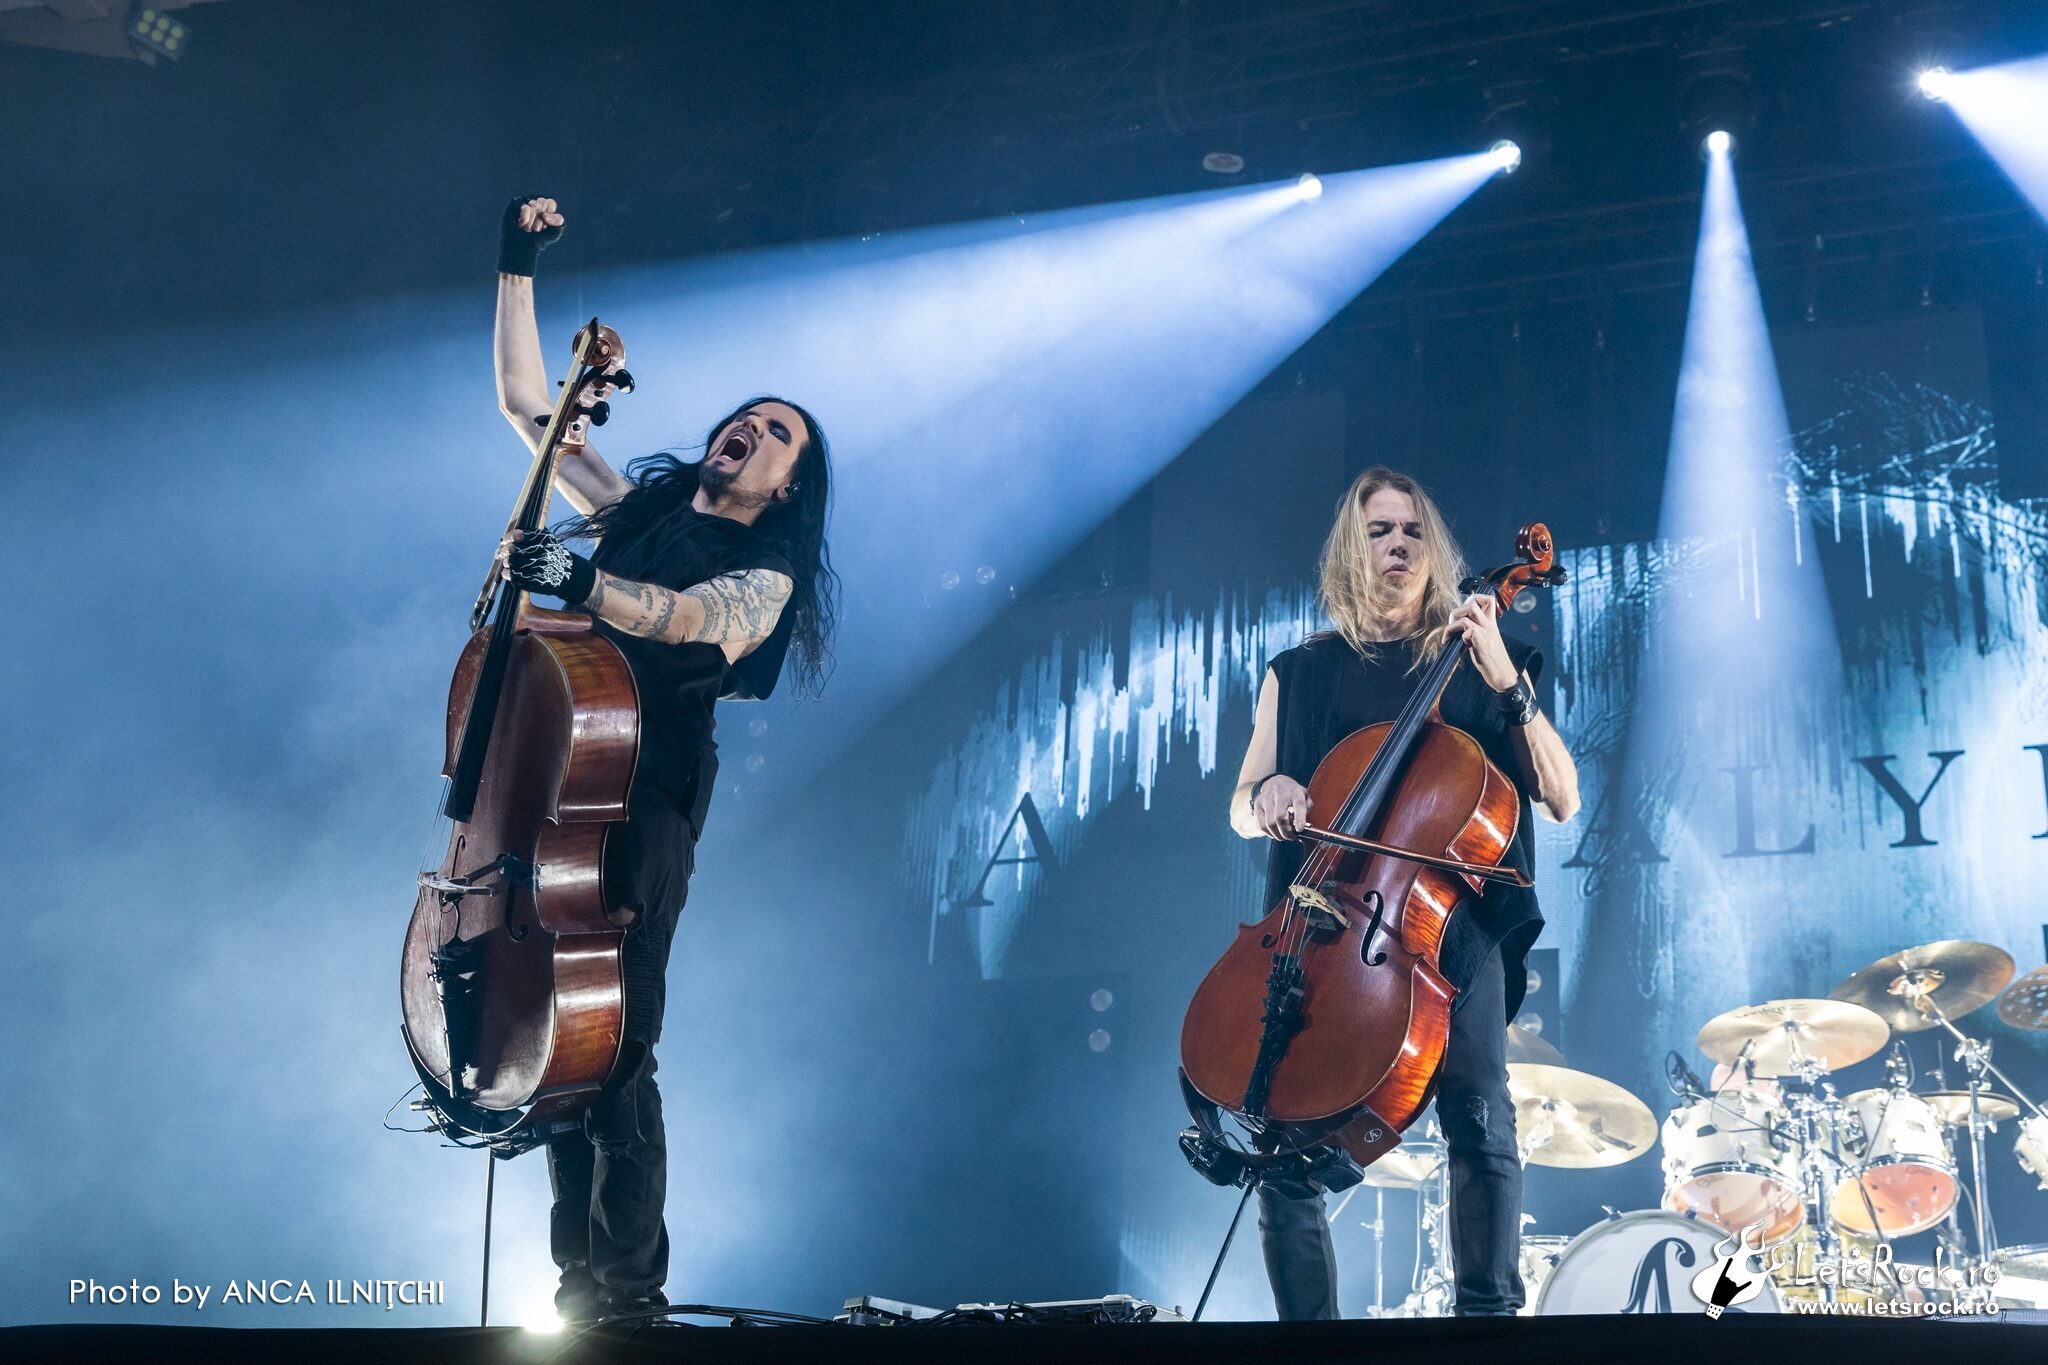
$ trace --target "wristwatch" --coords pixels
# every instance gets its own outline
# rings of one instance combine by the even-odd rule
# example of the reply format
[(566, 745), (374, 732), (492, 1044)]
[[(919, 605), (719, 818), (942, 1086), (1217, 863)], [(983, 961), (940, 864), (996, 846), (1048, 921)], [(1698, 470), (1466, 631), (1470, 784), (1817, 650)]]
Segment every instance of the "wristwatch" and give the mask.
[(1532, 722), (1538, 712), (1537, 704), (1532, 690), (1525, 679), (1519, 677), (1512, 688), (1495, 693), (1496, 705), (1508, 725), (1518, 727), (1525, 726)]

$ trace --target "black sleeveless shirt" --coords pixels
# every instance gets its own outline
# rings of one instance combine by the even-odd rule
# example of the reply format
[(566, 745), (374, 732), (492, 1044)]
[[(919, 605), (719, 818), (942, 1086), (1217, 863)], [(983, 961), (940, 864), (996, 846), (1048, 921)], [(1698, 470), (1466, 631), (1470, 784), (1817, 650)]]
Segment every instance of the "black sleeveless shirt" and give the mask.
[[(713, 709), (719, 698), (765, 700), (776, 687), (792, 632), (792, 614), (785, 608), (768, 639), (735, 662), (728, 662), (720, 645), (702, 642), (672, 644), (627, 634), (600, 621), (595, 628), (621, 648), (641, 694), (641, 745), (632, 788), (633, 801), (652, 800), (681, 810), (700, 837), (718, 767)], [(761, 568), (795, 578), (795, 570), (768, 538), (746, 523), (700, 512), (679, 499), (644, 526), (605, 535), (592, 558), (597, 568), (626, 579), (681, 591), (720, 575)]]
[[(1381, 643), (1363, 657), (1339, 636), (1325, 631), (1276, 656), (1269, 665), (1277, 690), (1277, 771), (1306, 786), (1317, 765), (1344, 737), (1368, 725), (1394, 720), (1428, 668), (1410, 670), (1416, 659), (1414, 639)], [(1489, 953), (1498, 946), (1503, 955), (1507, 989), (1507, 1020), (1514, 1019), (1526, 988), (1525, 954), (1544, 922), (1534, 891), (1492, 882), (1477, 900), (1467, 899), (1453, 915), (1439, 959), (1446, 977), (1462, 994)], [(1467, 662), (1456, 669), (1439, 702), (1443, 721), (1472, 735), (1492, 761), (1521, 789), (1520, 767), (1493, 693)], [(1294, 880), (1309, 847), (1299, 841), (1269, 841), (1265, 912), (1280, 900)], [(1502, 862), (1527, 873), (1533, 869), (1530, 801), (1521, 793), (1518, 832)], [(1533, 681), (1540, 675), (1544, 657), (1536, 648), (1511, 639), (1505, 641), (1511, 661)]]

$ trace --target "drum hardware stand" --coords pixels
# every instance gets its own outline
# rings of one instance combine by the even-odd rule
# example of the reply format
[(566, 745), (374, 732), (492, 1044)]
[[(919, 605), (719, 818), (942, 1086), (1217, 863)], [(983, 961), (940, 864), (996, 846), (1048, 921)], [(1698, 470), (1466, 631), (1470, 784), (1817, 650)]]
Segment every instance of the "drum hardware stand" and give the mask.
[[(1365, 1316), (1377, 1318), (1382, 1315), (1384, 1267), (1384, 1188), (1375, 1187), (1375, 1216), (1373, 1220), (1360, 1224), (1372, 1233), (1374, 1254), (1374, 1299)], [(1330, 1212), (1326, 1221), (1334, 1225), (1363, 1186), (1355, 1186), (1346, 1192), (1335, 1208)]]
[[(1994, 1230), (1990, 1220), (1984, 1181), (1984, 1138), (1991, 1122), (1981, 1112), (1979, 1100), (1987, 1085), (1987, 1076), (1996, 1077), (2015, 1098), (2036, 1114), (2048, 1118), (2048, 1113), (1991, 1060), (1989, 1040), (1976, 1040), (1962, 1033), (1930, 997), (1942, 978), (1941, 973), (1928, 969), (1909, 970), (1891, 987), (1892, 993), (1904, 996), (1915, 1009), (1950, 1034), (1957, 1042), (1955, 1057), (1965, 1065), (1970, 1102), (1970, 1147), (1972, 1163), (1972, 1203), (1977, 1235), (1977, 1266), (1992, 1264), (1997, 1252)], [(1976, 1287), (1976, 1278), (1971, 1275), (1967, 1289)]]
[[(1424, 1188), (1418, 1191), (1418, 1221), (1427, 1241), (1427, 1257), (1419, 1254), (1411, 1279), (1411, 1291), (1396, 1311), (1398, 1316), (1447, 1317), (1454, 1298), (1455, 1282), (1447, 1229), (1448, 1205), (1448, 1158), (1439, 1162)], [(1439, 1136), (1433, 1120), (1428, 1136)]]
[(1840, 1240), (1832, 1225), (1832, 1207), (1840, 1182), (1843, 1163), (1840, 1147), (1844, 1107), (1832, 1084), (1825, 1079), (1826, 1067), (1818, 1060), (1795, 1051), (1793, 1059), (1799, 1085), (1788, 1095), (1793, 1113), (1794, 1139), (1799, 1145), (1804, 1188), (1803, 1199), (1809, 1209), (1815, 1231), (1816, 1286), (1824, 1303), (1837, 1301), (1837, 1277), (1822, 1277), (1816, 1272), (1824, 1258), (1840, 1264)]
[[(1363, 1225), (1372, 1233), (1374, 1253), (1374, 1296), (1369, 1316), (1377, 1318), (1384, 1314), (1384, 1205), (1385, 1189), (1375, 1187), (1375, 1218)], [(1347, 1203), (1355, 1192), (1347, 1192), (1346, 1199)]]

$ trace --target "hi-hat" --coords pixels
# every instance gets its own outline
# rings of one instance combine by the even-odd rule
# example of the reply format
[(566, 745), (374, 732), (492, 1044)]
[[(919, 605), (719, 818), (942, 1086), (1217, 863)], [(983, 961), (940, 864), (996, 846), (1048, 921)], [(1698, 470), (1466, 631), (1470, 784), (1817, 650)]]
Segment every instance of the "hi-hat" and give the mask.
[[(1932, 1092), (1918, 1095), (1936, 1112), (1943, 1124), (1950, 1126), (1968, 1125), (1971, 1111), (1971, 1096), (1969, 1090)], [(2018, 1116), (2020, 1106), (2013, 1098), (1992, 1092), (1978, 1092), (1977, 1109), (1983, 1119), (1994, 1122), (2007, 1120)]]
[(1537, 1063), (1509, 1063), (1509, 1089), (1516, 1111), (1517, 1137), (1527, 1150), (1526, 1161), (1534, 1165), (1576, 1169), (1615, 1166), (1630, 1160), (1654, 1144), (1658, 1125), (1647, 1105), (1623, 1087), (1599, 1077), (1562, 1066)]
[(1507, 1039), (1506, 1060), (1511, 1063), (1534, 1063), (1561, 1066), (1567, 1065), (1564, 1055), (1555, 1047), (1542, 1039), (1540, 1035), (1519, 1025), (1510, 1023), (1507, 1027)]
[(2027, 972), (2014, 981), (1999, 1000), (1996, 1013), (2002, 1021), (2014, 1027), (2032, 1030), (2048, 1029), (2048, 964)]
[(1710, 1058), (1733, 1066), (1746, 1057), (1761, 1074), (1782, 1075), (1796, 1073), (1802, 1060), (1816, 1061), (1829, 1071), (1872, 1057), (1885, 1043), (1890, 1033), (1880, 1015), (1858, 1004), (1836, 1000), (1785, 999), (1730, 1010), (1710, 1020), (1698, 1034), (1698, 1047)]
[(1405, 1141), (1365, 1168), (1360, 1183), (1371, 1187), (1420, 1189), (1436, 1174), (1447, 1153), (1442, 1140), (1418, 1139)]
[(1830, 993), (1832, 999), (1859, 1004), (1875, 1012), (1896, 1032), (1911, 1032), (1936, 1027), (1935, 1010), (1952, 1022), (1993, 1000), (2013, 977), (2015, 965), (2011, 955), (1993, 945), (1967, 940), (1945, 940), (1899, 951), (1860, 969)]

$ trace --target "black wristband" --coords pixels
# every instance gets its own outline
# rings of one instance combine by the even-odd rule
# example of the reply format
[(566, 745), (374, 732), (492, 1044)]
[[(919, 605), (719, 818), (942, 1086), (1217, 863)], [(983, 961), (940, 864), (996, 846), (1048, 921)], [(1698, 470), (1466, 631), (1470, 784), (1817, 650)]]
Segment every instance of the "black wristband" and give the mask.
[(1258, 794), (1264, 784), (1281, 774), (1277, 771), (1270, 773), (1254, 782), (1248, 795), (1248, 807), (1255, 809)]
[(528, 231), (521, 226), (521, 211), (534, 196), (518, 196), (511, 200), (502, 215), (498, 268), (500, 273), (530, 277), (534, 275), (540, 250), (562, 237), (562, 226), (543, 226), (539, 231)]
[(524, 591), (559, 597), (573, 608), (588, 598), (595, 584), (596, 570), (591, 560), (570, 550), (552, 532), (540, 531), (527, 536), (510, 553), (507, 559), (507, 577), (514, 586)]
[(1516, 727), (1525, 726), (1532, 722), (1539, 710), (1532, 690), (1524, 679), (1519, 678), (1511, 689), (1495, 693), (1496, 704), (1507, 724)]

